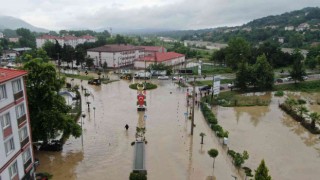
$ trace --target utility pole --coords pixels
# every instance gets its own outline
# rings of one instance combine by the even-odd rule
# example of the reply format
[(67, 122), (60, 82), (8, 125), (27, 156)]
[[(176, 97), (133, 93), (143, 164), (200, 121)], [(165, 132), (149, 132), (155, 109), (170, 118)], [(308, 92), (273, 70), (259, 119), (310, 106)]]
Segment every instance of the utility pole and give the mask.
[(193, 88), (192, 101), (192, 114), (191, 129), (191, 135), (193, 135), (194, 123), (194, 113), (195, 99), (195, 81), (196, 77), (194, 76)]

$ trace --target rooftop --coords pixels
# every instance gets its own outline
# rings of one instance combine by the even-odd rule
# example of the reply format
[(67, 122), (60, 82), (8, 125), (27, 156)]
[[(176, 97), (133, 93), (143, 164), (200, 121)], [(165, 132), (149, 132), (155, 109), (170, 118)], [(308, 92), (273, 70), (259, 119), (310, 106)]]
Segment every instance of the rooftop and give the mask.
[(138, 60), (139, 61), (148, 61), (153, 62), (157, 61), (158, 62), (162, 62), (170, 60), (177, 58), (184, 57), (185, 55), (174, 52), (168, 52), (162, 53), (159, 52), (155, 53), (155, 56), (146, 56)]
[(23, 76), (27, 74), (27, 71), (21, 70), (10, 69), (4, 68), (0, 68), (0, 83), (3, 83), (10, 80), (18, 77)]
[(119, 52), (123, 51), (140, 50), (144, 50), (144, 48), (131, 45), (123, 45), (125, 44), (116, 45), (112, 44), (114, 45), (107, 45), (95, 48), (89, 49), (86, 51), (101, 52)]
[(164, 52), (164, 47), (160, 46), (138, 46), (136, 47), (144, 48), (145, 51), (162, 52)]

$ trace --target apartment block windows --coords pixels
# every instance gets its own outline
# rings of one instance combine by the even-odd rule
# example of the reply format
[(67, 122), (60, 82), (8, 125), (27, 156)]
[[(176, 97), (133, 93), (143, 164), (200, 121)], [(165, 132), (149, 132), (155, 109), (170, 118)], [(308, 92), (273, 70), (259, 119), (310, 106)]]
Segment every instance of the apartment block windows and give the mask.
[(25, 108), (23, 103), (21, 104), (20, 105), (16, 107), (16, 112), (17, 118), (19, 118), (23, 116), (24, 114), (25, 116)]
[(2, 116), (0, 116), (1, 125), (2, 129), (5, 129), (11, 125), (10, 115), (9, 112), (7, 113)]
[(0, 85), (0, 100), (6, 99), (7, 98), (6, 87), (5, 85)]
[(15, 94), (23, 90), (22, 89), (21, 81), (19, 78), (18, 80), (12, 81), (13, 93)]
[(13, 150), (14, 152), (15, 147), (14, 146), (14, 140), (12, 136), (11, 138), (6, 141), (5, 142), (5, 149), (6, 155), (9, 155)]
[(12, 164), (9, 168), (9, 173), (10, 179), (14, 179), (17, 175), (18, 173), (17, 160), (16, 162)]

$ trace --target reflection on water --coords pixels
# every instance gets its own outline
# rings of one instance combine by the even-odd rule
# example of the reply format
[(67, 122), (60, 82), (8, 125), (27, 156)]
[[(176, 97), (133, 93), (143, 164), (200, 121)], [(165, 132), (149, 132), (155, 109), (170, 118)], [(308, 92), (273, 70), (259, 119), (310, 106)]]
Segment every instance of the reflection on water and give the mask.
[[(227, 108), (219, 107), (216, 111), (219, 122), (224, 128), (230, 132), (229, 137), (230, 142), (229, 147), (237, 151), (248, 150), (250, 157), (244, 165), (254, 169), (257, 167), (262, 159), (265, 159), (266, 163), (269, 168), (271, 176), (275, 179), (286, 179), (290, 180), (311, 179), (318, 179), (318, 170), (320, 167), (320, 142), (319, 135), (314, 135), (309, 132), (297, 122), (278, 108), (278, 102), (282, 102), (285, 98), (277, 97), (272, 97), (270, 105), (266, 107), (261, 106), (257, 107), (243, 107)], [(298, 96), (305, 99), (304, 93), (295, 93), (290, 95)], [(316, 109), (318, 105), (313, 105), (312, 108)], [(302, 162), (304, 166), (300, 166)]]

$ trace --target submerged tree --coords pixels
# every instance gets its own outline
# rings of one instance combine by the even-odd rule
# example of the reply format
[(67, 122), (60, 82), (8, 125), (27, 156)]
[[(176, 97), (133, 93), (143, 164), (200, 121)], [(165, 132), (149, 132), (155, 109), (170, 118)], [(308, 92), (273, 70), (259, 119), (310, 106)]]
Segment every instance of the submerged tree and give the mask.
[(213, 167), (214, 169), (215, 159), (218, 155), (219, 154), (218, 150), (214, 149), (212, 149), (208, 151), (209, 156), (214, 159), (213, 162)]
[(51, 139), (56, 137), (59, 132), (63, 132), (68, 135), (72, 135), (78, 138), (81, 134), (81, 129), (79, 125), (74, 121), (68, 113), (70, 108), (65, 102), (64, 98), (58, 94), (65, 81), (64, 79), (58, 79), (57, 76), (56, 71), (53, 65), (48, 63), (44, 63), (42, 59), (33, 59), (24, 65), (23, 69), (27, 70), (28, 72), (26, 87), (27, 87), (28, 101), (30, 114), (32, 134), (33, 141), (37, 141), (41, 140), (47, 143)]

